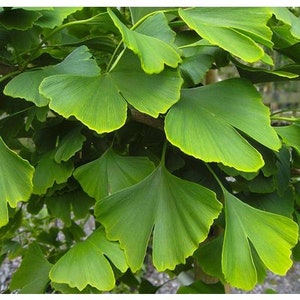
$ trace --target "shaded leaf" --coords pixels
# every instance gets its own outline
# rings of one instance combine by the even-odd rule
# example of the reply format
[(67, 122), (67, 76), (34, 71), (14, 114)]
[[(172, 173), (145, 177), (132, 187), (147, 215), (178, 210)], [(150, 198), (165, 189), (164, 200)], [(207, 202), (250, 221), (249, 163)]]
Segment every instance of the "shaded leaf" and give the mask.
[(238, 170), (248, 172), (255, 172), (263, 166), (264, 162), (260, 153), (252, 146), (248, 142), (238, 131), (242, 131), (257, 141), (270, 149), (277, 150), (282, 146), (276, 133), (270, 124), (269, 111), (261, 101), (261, 97), (254, 87), (248, 81), (241, 79), (229, 79), (213, 84), (197, 88), (189, 89), (183, 89), (180, 101), (173, 106), (169, 111), (166, 117), (165, 124), (165, 129), (168, 140), (184, 152), (207, 162), (220, 162), (227, 166), (233, 167)]
[(73, 169), (73, 163), (70, 161), (59, 164), (54, 160), (54, 152), (49, 152), (44, 154), (36, 167), (35, 172), (33, 178), (33, 193), (39, 195), (46, 193), (47, 189), (53, 186), (55, 182), (58, 184), (66, 182), (68, 178), (72, 175)]
[(42, 252), (37, 243), (32, 243), (29, 247), (23, 259), (20, 267), (14, 274), (11, 281), (10, 286), (10, 290), (21, 289), (18, 293), (23, 294), (40, 294), (44, 293), (46, 288), (49, 281), (49, 272), (52, 266), (44, 256)]
[(278, 133), (283, 140), (286, 145), (295, 148), (300, 154), (300, 126), (294, 124), (292, 125), (285, 126), (279, 127), (275, 127), (276, 132)]
[(51, 281), (58, 283), (68, 284), (72, 288), (76, 288), (81, 291), (88, 285), (104, 291), (111, 290), (115, 284), (115, 280), (113, 271), (108, 259), (122, 272), (126, 272), (127, 266), (124, 254), (117, 243), (108, 241), (106, 238), (104, 230), (102, 228), (98, 229), (84, 241), (78, 243), (63, 256), (58, 261), (52, 268), (49, 273)]
[(34, 169), (29, 163), (7, 147), (7, 146), (0, 136), (0, 227), (1, 227), (7, 224), (9, 220), (8, 215), (8, 211), (7, 202), (14, 209), (19, 201), (27, 201), (31, 194), (33, 188), (32, 181), (33, 177)]
[(124, 188), (128, 187), (142, 180), (153, 171), (154, 165), (147, 157), (134, 157), (117, 155), (112, 149), (108, 149), (101, 157), (96, 160), (79, 167), (75, 171), (73, 175), (80, 184), (86, 193), (97, 200), (101, 199)]
[(200, 242), (206, 238), (213, 221), (219, 214), (222, 206), (217, 200), (214, 193), (200, 185), (177, 178), (168, 172), (162, 164), (147, 177), (135, 185), (111, 195), (96, 203), (95, 210), (96, 218), (105, 226), (109, 240), (120, 240), (121, 247), (125, 250), (127, 261), (133, 272), (141, 268), (142, 266), (150, 236), (153, 229), (153, 263), (157, 270), (174, 269), (177, 264), (181, 263), (196, 250)]
[(226, 280), (233, 286), (247, 290), (253, 289), (258, 279), (256, 269), (251, 251), (251, 244), (264, 265), (275, 274), (284, 275), (292, 265), (291, 254), (291, 249), (296, 245), (298, 238), (298, 227), (296, 223), (287, 217), (259, 210), (248, 205), (226, 191), (224, 195), (225, 197), (225, 217), (226, 223), (224, 240), (222, 258), (222, 269)]
[(172, 44), (175, 39), (175, 33), (169, 28), (167, 20), (163, 13), (159, 12), (154, 15), (149, 17), (140, 25), (134, 30), (128, 29), (116, 16), (109, 8), (108, 12), (114, 23), (118, 28), (122, 34), (123, 40), (127, 47), (140, 57), (142, 69), (148, 74), (159, 73), (163, 70), (165, 64), (171, 67), (176, 68), (181, 59), (177, 49)]
[(42, 14), (37, 11), (31, 11), (20, 9), (14, 9), (10, 10), (6, 10), (0, 13), (0, 22), (5, 28), (9, 29), (26, 30), (32, 27), (33, 27), (35, 21), (39, 19), (42, 15)]
[(225, 294), (224, 285), (219, 282), (218, 283), (210, 284), (206, 284), (200, 281), (195, 281), (195, 282), (188, 286), (183, 286), (178, 289), (177, 294)]
[(215, 7), (211, 8), (207, 7), (196, 7), (198, 8), (179, 9), (179, 14), (181, 17), (190, 28), (195, 30), (202, 38), (207, 40), (213, 45), (217, 45), (222, 48), (239, 57), (248, 62), (254, 62), (263, 58), (264, 52), (259, 44), (265, 45), (269, 47), (273, 45), (271, 40), (272, 32), (267, 25), (268, 20), (273, 16), (269, 9), (263, 8), (224, 7), (220, 8)]
[(35, 20), (35, 24), (43, 28), (53, 28), (56, 26), (61, 25), (64, 19), (69, 15), (75, 12), (81, 8), (79, 7), (55, 7), (51, 10), (45, 10), (39, 11), (42, 15), (36, 22)]
[[(138, 60), (135, 55), (129, 52), (125, 52), (122, 56), (118, 63), (112, 71), (96, 77), (86, 77), (66, 75), (58, 75), (49, 77), (44, 80), (40, 87), (40, 91), (45, 97), (50, 98), (50, 108), (67, 118), (73, 115), (84, 124), (99, 133), (108, 132), (115, 130), (123, 126), (126, 120), (127, 114), (127, 104), (124, 98), (140, 111), (157, 118), (160, 113), (165, 113), (179, 98), (180, 89), (182, 81), (177, 70), (167, 69), (156, 75), (146, 75), (140, 68)], [(139, 89), (135, 88), (138, 82)]]
[(80, 127), (76, 127), (72, 130), (67, 133), (61, 140), (58, 145), (56, 151), (54, 158), (57, 163), (61, 163), (63, 161), (67, 161), (77, 152), (81, 149), (83, 144), (86, 139), (86, 137), (80, 133), (82, 129), (81, 125)]
[(44, 106), (48, 104), (49, 100), (43, 96), (39, 92), (39, 87), (43, 79), (49, 76), (59, 74), (69, 74), (85, 76), (95, 76), (99, 74), (100, 70), (95, 60), (91, 59), (91, 55), (88, 50), (87, 46), (80, 46), (71, 53), (60, 63), (56, 65), (52, 66), (47, 66), (40, 69), (36, 70), (29, 71), (22, 73), (14, 78), (5, 86), (4, 90), (4, 94), (12, 97), (19, 98), (23, 98), (34, 103), (38, 106)]

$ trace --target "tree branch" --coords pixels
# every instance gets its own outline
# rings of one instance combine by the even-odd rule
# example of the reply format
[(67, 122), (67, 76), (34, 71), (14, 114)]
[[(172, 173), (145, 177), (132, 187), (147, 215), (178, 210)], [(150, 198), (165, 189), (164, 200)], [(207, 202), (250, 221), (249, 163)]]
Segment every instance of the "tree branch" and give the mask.
[(131, 120), (144, 124), (163, 131), (164, 129), (164, 120), (161, 118), (154, 118), (139, 111), (133, 108), (130, 108), (131, 116)]

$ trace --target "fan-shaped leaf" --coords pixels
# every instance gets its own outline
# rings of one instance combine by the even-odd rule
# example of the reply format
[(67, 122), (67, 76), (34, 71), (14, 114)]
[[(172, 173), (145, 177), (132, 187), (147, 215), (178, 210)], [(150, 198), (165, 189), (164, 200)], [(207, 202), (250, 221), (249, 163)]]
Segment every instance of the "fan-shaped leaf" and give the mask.
[(225, 192), (225, 217), (226, 223), (222, 257), (222, 268), (225, 278), (231, 285), (247, 290), (253, 289), (257, 281), (257, 273), (251, 251), (251, 244), (253, 246), (264, 265), (273, 272), (280, 275), (285, 275), (292, 264), (291, 255), (291, 248), (295, 246), (298, 241), (298, 227), (296, 223), (287, 217), (259, 210), (244, 203), (228, 192)]
[(63, 283), (67, 284), (71, 287), (76, 287), (81, 291), (88, 285), (104, 291), (111, 290), (115, 284), (115, 280), (113, 271), (108, 259), (122, 272), (126, 272), (127, 266), (124, 254), (116, 242), (107, 241), (103, 228), (99, 228), (84, 241), (77, 244), (64, 255), (58, 261), (51, 269), (49, 275), (51, 280), (56, 283)]
[(270, 149), (277, 150), (282, 146), (274, 129), (270, 126), (269, 113), (268, 109), (262, 104), (260, 95), (256, 90), (248, 81), (240, 79), (229, 79), (221, 82), (198, 88), (182, 90), (181, 100), (172, 107), (168, 113), (165, 122), (165, 129), (168, 140), (176, 146), (186, 153), (208, 162), (220, 162), (241, 171), (250, 172), (254, 172), (261, 168), (264, 164), (261, 154), (242, 137), (238, 130), (243, 132)]
[(32, 183), (34, 169), (29, 163), (7, 147), (0, 136), (0, 228), (8, 223), (8, 212), (7, 203), (14, 208), (16, 207), (18, 201), (27, 201), (31, 194), (33, 188)]
[(80, 133), (82, 129), (82, 127), (75, 127), (74, 129), (70, 131), (63, 137), (58, 146), (56, 150), (56, 152), (54, 158), (57, 163), (61, 163), (63, 161), (67, 161), (78, 151), (82, 148), (82, 144), (86, 139), (86, 137)]
[(219, 8), (197, 7), (198, 8), (179, 9), (179, 14), (183, 20), (203, 38), (207, 40), (213, 45), (217, 45), (224, 49), (248, 62), (253, 62), (262, 59), (264, 56), (264, 52), (258, 43), (271, 47), (273, 45), (271, 40), (272, 36), (272, 32), (267, 25), (268, 20), (273, 16), (270, 10), (266, 8), (246, 8), (238, 7), (234, 8), (230, 7), (226, 8), (226, 7)]
[(6, 95), (17, 98), (23, 98), (34, 103), (38, 106), (44, 106), (48, 104), (49, 100), (43, 96), (39, 92), (39, 86), (44, 78), (52, 75), (63, 74), (70, 74), (84, 76), (95, 76), (99, 74), (100, 70), (95, 61), (91, 59), (91, 55), (88, 50), (87, 46), (80, 46), (67, 56), (64, 61), (56, 65), (44, 67), (40, 69), (26, 72), (22, 73), (14, 78), (5, 86), (4, 93)]
[(175, 39), (175, 33), (170, 29), (166, 18), (163, 13), (157, 13), (153, 16), (148, 17), (136, 30), (130, 30), (122, 23), (109, 8), (108, 12), (116, 26), (117, 26), (121, 33), (126, 46), (139, 56), (143, 70), (148, 74), (159, 73), (164, 69), (164, 64), (174, 68), (181, 62), (180, 56), (174, 45), (172, 45)]
[(170, 174), (162, 164), (157, 169), (142, 181), (128, 188), (124, 189), (101, 200), (95, 205), (95, 213), (98, 219), (105, 227), (109, 239), (120, 241), (121, 246), (125, 251), (127, 261), (132, 270), (136, 271), (142, 266), (150, 236), (153, 229), (153, 264), (160, 271), (167, 269), (174, 269), (177, 264), (181, 263), (196, 250), (200, 242), (206, 238), (213, 221), (219, 214), (222, 206), (217, 200), (213, 192), (197, 184), (180, 179)]
[(73, 163), (70, 161), (59, 164), (54, 160), (54, 152), (50, 152), (43, 155), (43, 156), (36, 167), (33, 179), (33, 193), (40, 195), (45, 193), (49, 187), (53, 186), (55, 182), (59, 184), (66, 182), (68, 178), (72, 175), (73, 169)]
[(154, 165), (147, 157), (137, 157), (121, 156), (116, 154), (109, 148), (101, 157), (96, 160), (79, 167), (75, 171), (73, 175), (79, 182), (86, 193), (97, 200), (99, 200), (126, 187), (128, 187), (142, 180), (153, 171)]
[(111, 72), (95, 77), (87, 77), (67, 75), (57, 75), (46, 78), (42, 83), (40, 87), (40, 91), (45, 97), (50, 98), (50, 108), (67, 118), (72, 115), (90, 128), (100, 133), (113, 131), (123, 126), (126, 120), (127, 114), (127, 107), (125, 99), (140, 111), (157, 118), (160, 113), (166, 112), (179, 98), (180, 89), (182, 81), (177, 70), (167, 69), (156, 75), (147, 75), (140, 68), (138, 60), (135, 55), (129, 52), (125, 52), (116, 66)]
[(23, 259), (20, 267), (14, 274), (11, 281), (10, 286), (10, 290), (20, 289), (19, 294), (40, 294), (44, 293), (48, 282), (50, 281), (49, 276), (49, 272), (52, 266), (47, 260), (44, 256), (37, 243), (32, 243), (29, 247)]

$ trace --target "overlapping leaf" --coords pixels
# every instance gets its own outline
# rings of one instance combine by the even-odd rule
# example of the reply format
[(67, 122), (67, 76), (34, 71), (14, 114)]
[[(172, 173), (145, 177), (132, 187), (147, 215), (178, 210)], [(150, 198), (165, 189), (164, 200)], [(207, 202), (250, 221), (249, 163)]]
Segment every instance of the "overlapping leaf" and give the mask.
[(8, 220), (8, 213), (7, 202), (11, 207), (16, 208), (18, 201), (27, 201), (31, 194), (33, 188), (32, 183), (34, 169), (29, 163), (7, 147), (0, 136), (0, 227), (7, 224)]
[(173, 44), (175, 37), (175, 32), (172, 31), (169, 26), (166, 18), (163, 13), (159, 12), (154, 15), (149, 17), (139, 26), (134, 30), (128, 29), (116, 16), (109, 8), (108, 12), (114, 23), (120, 31), (126, 46), (139, 56), (143, 70), (147, 73), (151, 74), (156, 73), (160, 73), (164, 68), (165, 64), (171, 67), (176, 68), (181, 61), (180, 54)]
[(81, 185), (84, 191), (90, 196), (98, 200), (102, 199), (104, 197), (122, 189), (130, 186), (142, 180), (153, 171), (154, 165), (147, 157), (139, 157), (121, 156), (116, 154), (109, 148), (101, 157), (96, 160), (79, 167), (75, 171), (73, 175)]
[(254, 62), (264, 58), (264, 52), (259, 44), (262, 44), (272, 48), (272, 32), (267, 25), (268, 20), (272, 17), (272, 12), (266, 8), (245, 8), (239, 7), (233, 8), (225, 7), (219, 8), (215, 7), (211, 8), (206, 7), (198, 8), (179, 9), (179, 14), (181, 17), (190, 28), (195, 30), (201, 37), (207, 40), (213, 45), (217, 45), (222, 48), (239, 57), (248, 62)]
[(108, 259), (122, 272), (126, 272), (127, 266), (124, 253), (116, 242), (107, 241), (103, 228), (99, 228), (84, 241), (77, 244), (58, 260), (58, 262), (51, 268), (49, 275), (52, 282), (67, 284), (71, 287), (75, 287), (81, 291), (87, 286), (89, 285), (103, 291), (111, 290), (115, 284), (115, 279), (112, 267)]
[(196, 250), (200, 242), (206, 238), (213, 221), (219, 214), (222, 206), (217, 200), (213, 192), (197, 184), (180, 179), (169, 173), (161, 163), (154, 172), (137, 184), (113, 194), (99, 201), (95, 207), (95, 213), (98, 219), (105, 227), (109, 240), (120, 240), (120, 246), (124, 249), (128, 264), (133, 271), (140, 269), (143, 263), (150, 236), (153, 229), (153, 264), (160, 271), (167, 269), (174, 269), (177, 264), (181, 263)]
[(73, 169), (73, 165), (72, 161), (57, 163), (54, 159), (54, 152), (50, 152), (43, 155), (43, 156), (36, 167), (35, 172), (33, 178), (33, 193), (40, 195), (45, 193), (49, 187), (52, 187), (55, 182), (59, 184), (66, 182), (68, 178), (72, 175)]
[(44, 293), (47, 285), (50, 280), (49, 277), (49, 272), (52, 266), (47, 260), (39, 247), (36, 243), (32, 243), (29, 247), (23, 259), (20, 267), (14, 274), (11, 281), (10, 286), (10, 290), (20, 289), (19, 294), (40, 294)]
[(179, 99), (182, 80), (179, 75), (178, 70), (166, 69), (159, 74), (151, 75), (145, 74), (140, 67), (137, 57), (132, 53), (126, 51), (122, 56), (115, 67), (110, 73), (106, 73), (96, 77), (86, 77), (70, 75), (57, 75), (46, 78), (42, 83), (40, 87), (40, 91), (45, 97), (50, 99), (50, 108), (67, 118), (72, 115), (90, 128), (100, 133), (113, 131), (123, 126), (126, 120), (127, 114), (127, 104), (124, 98), (138, 110), (157, 118), (160, 113), (164, 113)]
[(220, 162), (241, 171), (250, 172), (255, 172), (265, 164), (260, 153), (253, 147), (248, 142), (238, 131), (243, 132), (270, 149), (277, 150), (281, 147), (280, 141), (274, 129), (270, 126), (269, 113), (268, 109), (262, 104), (261, 97), (254, 87), (248, 81), (241, 79), (229, 79), (221, 82), (198, 88), (182, 90), (181, 100), (172, 107), (166, 116), (165, 125), (166, 134), (169, 141), (186, 153), (207, 162)]
[(56, 150), (56, 152), (54, 158), (57, 163), (61, 163), (63, 161), (68, 161), (75, 153), (79, 151), (82, 147), (83, 142), (86, 140), (86, 137), (79, 132), (82, 130), (82, 127), (75, 127), (75, 128), (69, 131), (61, 140)]
[(276, 131), (281, 137), (288, 147), (289, 146), (290, 146), (294, 148), (300, 153), (300, 126), (295, 124), (287, 126), (280, 127), (276, 127), (275, 129)]
[(17, 98), (23, 98), (34, 103), (38, 106), (44, 106), (48, 104), (49, 100), (43, 96), (39, 92), (39, 87), (43, 79), (47, 77), (52, 75), (63, 74), (69, 74), (85, 76), (95, 76), (99, 74), (100, 70), (95, 61), (91, 59), (91, 55), (88, 50), (87, 46), (80, 46), (65, 58), (65, 60), (58, 64), (53, 66), (49, 66), (36, 70), (25, 72), (15, 77), (5, 86), (4, 93), (9, 96)]
[(225, 192), (225, 219), (226, 223), (224, 240), (222, 258), (222, 270), (226, 280), (232, 285), (247, 290), (253, 289), (257, 281), (257, 271), (253, 259), (251, 248), (252, 244), (260, 259), (267, 268), (273, 272), (280, 275), (285, 275), (292, 264), (291, 255), (291, 249), (295, 246), (298, 241), (298, 227), (296, 223), (287, 217), (259, 210), (244, 203), (228, 192)]

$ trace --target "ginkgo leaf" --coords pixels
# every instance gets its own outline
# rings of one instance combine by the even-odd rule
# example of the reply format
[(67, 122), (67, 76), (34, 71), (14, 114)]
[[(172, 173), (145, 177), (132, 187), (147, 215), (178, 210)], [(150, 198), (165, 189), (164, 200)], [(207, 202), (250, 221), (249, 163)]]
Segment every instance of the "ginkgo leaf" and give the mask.
[(39, 93), (39, 86), (44, 78), (52, 75), (63, 74), (69, 74), (85, 76), (95, 76), (99, 74), (100, 70), (95, 60), (91, 59), (91, 55), (86, 46), (80, 46), (71, 53), (60, 63), (56, 65), (43, 67), (43, 68), (22, 73), (11, 80), (4, 88), (4, 94), (16, 98), (23, 98), (34, 103), (36, 105), (40, 107), (48, 104), (49, 100)]
[(122, 189), (130, 186), (142, 180), (153, 171), (154, 165), (147, 157), (134, 157), (117, 155), (112, 149), (108, 149), (100, 158), (77, 168), (73, 175), (77, 180), (88, 195), (98, 200), (102, 199), (104, 197)]
[(264, 162), (260, 153), (241, 135), (239, 131), (243, 132), (265, 146), (273, 150), (277, 150), (282, 146), (275, 130), (270, 126), (269, 112), (268, 108), (262, 103), (260, 94), (256, 90), (248, 81), (236, 78), (201, 87), (190, 89), (183, 89), (180, 101), (173, 106), (169, 111), (166, 117), (165, 124), (165, 131), (169, 141), (186, 153), (207, 162), (220, 162), (227, 166), (233, 167), (238, 170), (248, 172), (255, 172), (263, 166)]
[(257, 282), (257, 273), (251, 251), (251, 245), (253, 246), (264, 265), (275, 274), (284, 275), (292, 265), (291, 254), (291, 249), (298, 243), (298, 226), (292, 219), (254, 208), (243, 202), (225, 190), (225, 219), (226, 223), (222, 257), (222, 268), (226, 281), (233, 286), (247, 290), (252, 290)]
[(75, 153), (79, 151), (82, 147), (83, 142), (86, 140), (86, 137), (80, 133), (82, 129), (81, 125), (80, 127), (76, 127), (72, 130), (69, 131), (61, 140), (58, 145), (54, 158), (57, 163), (61, 163), (63, 161), (68, 161)]
[(44, 293), (47, 285), (50, 280), (49, 277), (49, 272), (52, 266), (45, 257), (37, 243), (32, 243), (29, 247), (25, 255), (19, 268), (14, 274), (11, 281), (10, 286), (10, 290), (21, 289), (18, 293), (23, 294), (40, 294)]
[(59, 259), (49, 272), (50, 280), (56, 283), (62, 283), (67, 284), (71, 287), (76, 287), (81, 291), (88, 285), (92, 286), (100, 290), (105, 291), (111, 290), (115, 285), (115, 279), (112, 267), (109, 261), (111, 261), (121, 272), (125, 272), (128, 269), (125, 258), (124, 253), (116, 242), (107, 241), (103, 228), (98, 228), (84, 241), (78, 243)]
[[(86, 77), (70, 75), (56, 75), (45, 78), (40, 87), (40, 91), (45, 97), (50, 99), (50, 108), (67, 118), (73, 115), (85, 125), (99, 133), (110, 132), (115, 130), (123, 126), (127, 117), (127, 104), (124, 98), (140, 111), (157, 118), (160, 113), (164, 113), (180, 98), (180, 89), (182, 80), (177, 70), (166, 69), (159, 74), (151, 75), (147, 75), (141, 69), (137, 57), (132, 53), (126, 51), (122, 56), (115, 67), (110, 73), (106, 73), (96, 77)], [(139, 89), (136, 85), (138, 81)]]
[(33, 187), (32, 182), (33, 177), (34, 169), (29, 163), (7, 147), (7, 146), (0, 136), (0, 227), (1, 227), (7, 224), (9, 219), (8, 214), (7, 202), (14, 209), (19, 201), (27, 201), (31, 195)]
[(176, 68), (181, 61), (180, 55), (174, 44), (172, 45), (175, 39), (175, 32), (172, 31), (168, 25), (167, 19), (163, 13), (159, 12), (154, 15), (149, 17), (139, 26), (135, 30), (131, 30), (122, 23), (110, 9), (107, 10), (114, 23), (120, 31), (126, 46), (139, 56), (143, 70), (148, 74), (159, 73), (163, 70), (165, 64), (171, 67)]
[(181, 263), (196, 250), (200, 242), (206, 238), (213, 221), (220, 213), (222, 206), (217, 200), (213, 192), (197, 184), (177, 178), (168, 172), (161, 163), (148, 177), (136, 184), (111, 195), (97, 202), (95, 206), (95, 213), (98, 220), (104, 225), (109, 239), (120, 241), (121, 248), (124, 249), (128, 264), (134, 273), (142, 266), (150, 236), (153, 230), (153, 263), (157, 270), (162, 271), (168, 269), (174, 269), (177, 264)]
[(283, 140), (286, 145), (295, 148), (300, 154), (300, 126), (295, 124), (286, 126), (279, 127), (275, 127), (276, 132), (278, 133)]
[(68, 178), (72, 175), (73, 169), (74, 169), (72, 161), (65, 162), (59, 163), (55, 162), (54, 157), (55, 153), (51, 151), (51, 152), (44, 154), (36, 167), (35, 172), (33, 178), (33, 193), (39, 195), (46, 193), (47, 189), (52, 186), (55, 182), (59, 184), (66, 182)]
[(213, 45), (217, 45), (224, 49), (248, 62), (254, 62), (264, 58), (264, 52), (259, 44), (262, 44), (271, 48), (273, 44), (271, 40), (272, 36), (272, 31), (267, 25), (267, 23), (272, 16), (272, 12), (266, 8), (245, 8), (241, 7), (229, 8), (224, 7), (220, 8), (215, 7), (211, 8), (207, 7), (195, 7), (197, 8), (179, 9), (179, 15), (190, 28), (195, 30), (202, 38), (207, 40)]

